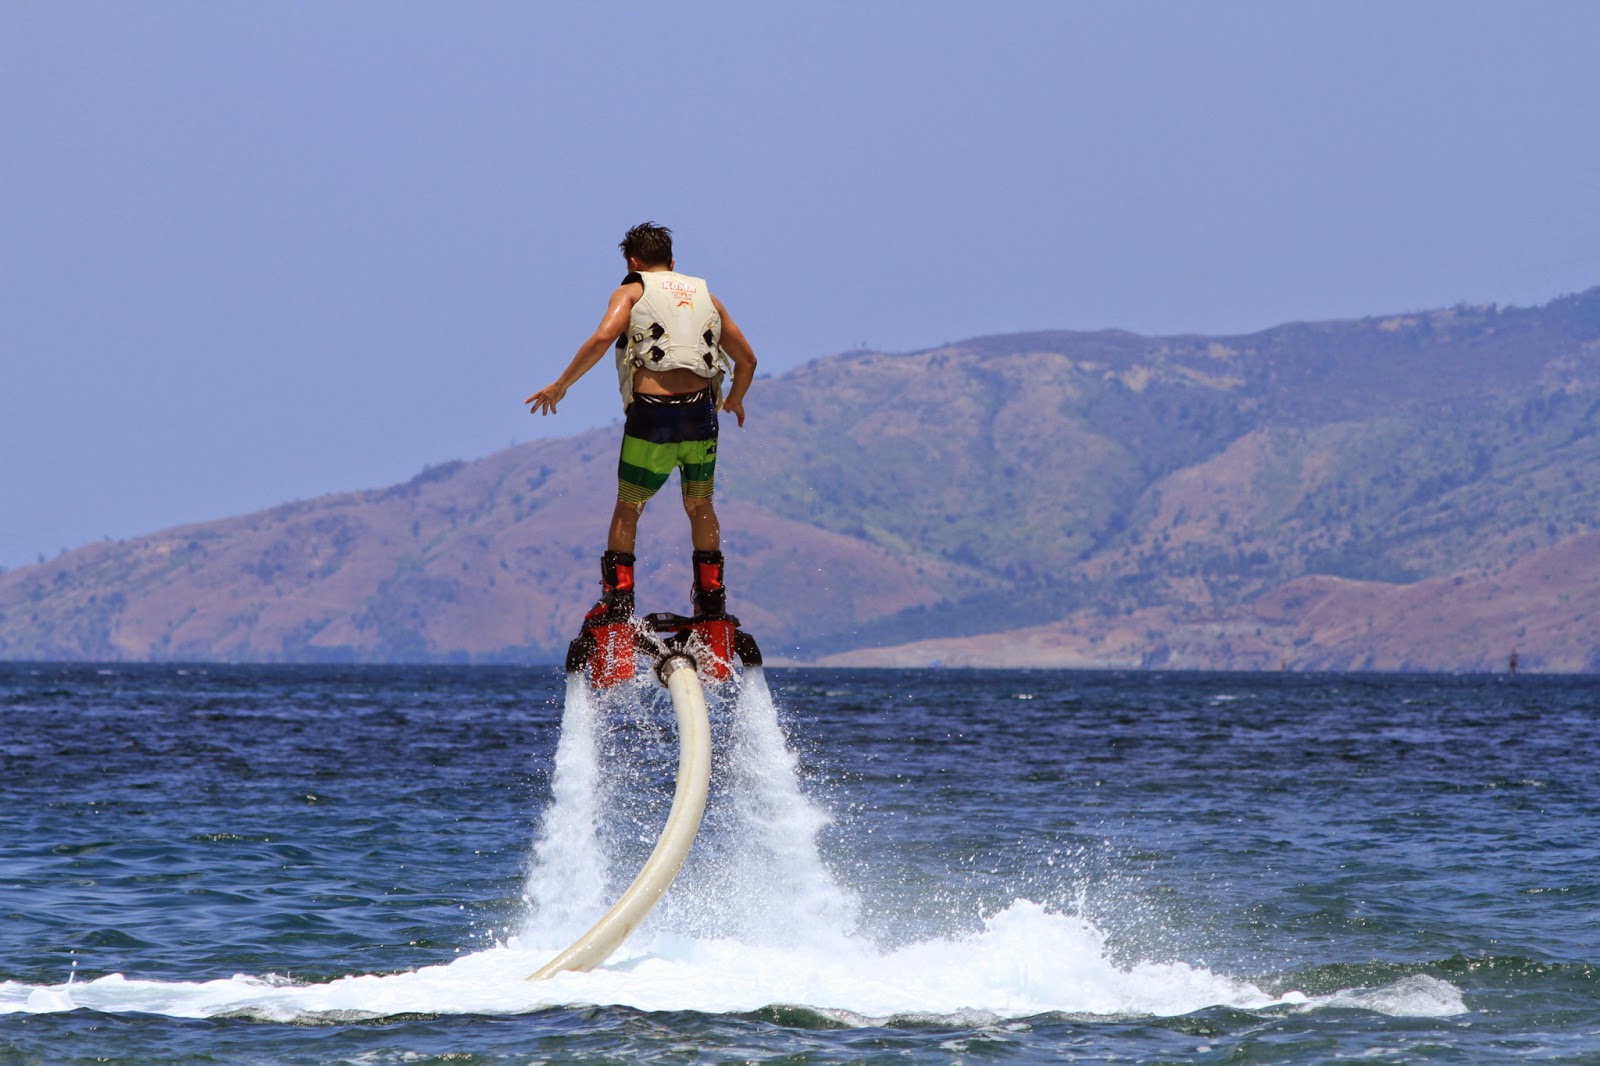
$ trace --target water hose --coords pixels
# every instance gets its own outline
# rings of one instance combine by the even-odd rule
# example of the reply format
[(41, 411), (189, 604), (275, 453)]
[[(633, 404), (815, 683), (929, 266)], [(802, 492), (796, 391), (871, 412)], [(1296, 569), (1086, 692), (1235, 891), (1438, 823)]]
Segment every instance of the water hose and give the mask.
[(603, 963), (646, 918), (676, 877), (697, 834), (705, 809), (710, 780), (711, 744), (708, 714), (694, 659), (682, 651), (672, 651), (660, 660), (655, 671), (670, 692), (677, 721), (679, 737), (679, 764), (674, 796), (664, 829), (638, 876), (612, 907), (585, 934), (527, 979), (541, 980), (565, 971), (586, 972)]

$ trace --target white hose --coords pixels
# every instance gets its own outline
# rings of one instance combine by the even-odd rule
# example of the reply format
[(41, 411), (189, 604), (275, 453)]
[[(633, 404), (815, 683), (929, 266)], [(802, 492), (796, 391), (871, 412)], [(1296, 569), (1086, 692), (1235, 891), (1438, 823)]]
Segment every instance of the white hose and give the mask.
[(682, 654), (669, 657), (659, 668), (671, 696), (679, 732), (679, 764), (673, 801), (665, 826), (655, 846), (635, 880), (610, 909), (584, 935), (527, 979), (542, 980), (562, 971), (588, 971), (603, 963), (638, 927), (667, 890), (681, 868), (698, 831), (704, 813), (710, 781), (711, 747), (708, 712), (693, 660)]

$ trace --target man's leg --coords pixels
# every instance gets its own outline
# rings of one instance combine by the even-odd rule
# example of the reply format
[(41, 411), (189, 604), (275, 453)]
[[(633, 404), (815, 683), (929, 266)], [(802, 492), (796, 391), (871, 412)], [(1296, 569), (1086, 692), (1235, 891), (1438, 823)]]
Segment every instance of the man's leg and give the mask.
[(647, 464), (659, 464), (660, 458), (648, 444), (624, 434), (618, 470), (618, 496), (608, 528), (607, 549), (601, 560), (601, 597), (586, 616), (586, 624), (607, 624), (626, 621), (632, 617), (634, 609), (634, 551), (640, 517), (650, 497), (670, 473), (670, 467), (663, 471)]
[(615, 506), (608, 534), (607, 550), (601, 558), (601, 597), (586, 616), (586, 620), (601, 624), (625, 621), (634, 614), (634, 545), (643, 504), (632, 504), (619, 500)]
[(633, 503), (618, 499), (615, 506), (608, 530), (607, 547), (609, 551), (634, 553), (638, 525), (645, 505), (641, 503)]
[(684, 496), (684, 506), (689, 518), (693, 548), (692, 565), (694, 573), (692, 593), (695, 615), (720, 615), (726, 612), (726, 593), (723, 577), (724, 557), (719, 549), (720, 529), (711, 497)]
[(714, 420), (711, 424), (712, 435), (709, 439), (688, 441), (680, 445), (676, 461), (679, 467), (683, 503), (690, 525), (692, 546), (697, 551), (717, 551), (720, 547), (720, 527), (713, 503), (717, 447)]
[(726, 612), (726, 592), (723, 581), (723, 556), (720, 550), (720, 527), (713, 502), (717, 443), (714, 435), (708, 439), (685, 443), (679, 457), (684, 508), (689, 520), (693, 552), (692, 563), (694, 574), (692, 596), (696, 615), (720, 615)]
[[(637, 411), (630, 406), (618, 463), (618, 494), (607, 532), (607, 551), (602, 561), (602, 598), (596, 609), (608, 617), (618, 614), (622, 605), (632, 614), (634, 552), (638, 527), (643, 510), (651, 497), (666, 481), (671, 474), (673, 446), (656, 444), (633, 435), (633, 430), (649, 433), (648, 411)], [(612, 587), (607, 565), (620, 559), (625, 561), (625, 570), (618, 571), (624, 586)], [(606, 611), (608, 600), (617, 605)]]
[(684, 496), (683, 503), (689, 521), (692, 546), (696, 551), (716, 551), (720, 549), (720, 527), (712, 499), (708, 497), (696, 497)]

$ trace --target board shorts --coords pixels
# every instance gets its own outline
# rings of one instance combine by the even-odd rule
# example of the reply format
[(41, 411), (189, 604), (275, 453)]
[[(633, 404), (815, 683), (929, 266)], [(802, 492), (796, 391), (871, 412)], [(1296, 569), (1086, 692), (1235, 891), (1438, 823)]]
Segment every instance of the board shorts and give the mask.
[(618, 471), (618, 501), (642, 506), (664, 485), (675, 468), (679, 470), (683, 498), (687, 499), (710, 499), (713, 494), (718, 431), (717, 403), (713, 389), (707, 388), (694, 393), (669, 396), (653, 396), (635, 393), (627, 410)]

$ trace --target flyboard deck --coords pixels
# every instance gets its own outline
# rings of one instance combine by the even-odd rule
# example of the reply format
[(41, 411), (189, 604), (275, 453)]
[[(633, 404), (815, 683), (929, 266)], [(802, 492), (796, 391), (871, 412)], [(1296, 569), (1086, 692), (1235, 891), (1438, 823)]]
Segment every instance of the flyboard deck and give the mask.
[(634, 677), (640, 652), (659, 660), (667, 650), (689, 651), (696, 660), (699, 673), (706, 679), (717, 683), (733, 677), (732, 662), (736, 656), (745, 666), (760, 665), (761, 655), (754, 638), (739, 628), (739, 619), (726, 613), (685, 616), (669, 613), (654, 613), (641, 620), (585, 624), (579, 636), (570, 643), (566, 660), (567, 673), (585, 672), (592, 687), (602, 689), (627, 682)]
[(646, 918), (680, 871), (703, 818), (710, 779), (711, 747), (709, 721), (700, 674), (719, 682), (732, 677), (732, 657), (736, 653), (745, 666), (761, 665), (761, 656), (755, 640), (738, 629), (738, 620), (729, 615), (686, 617), (663, 614), (647, 616), (641, 629), (630, 622), (587, 627), (568, 649), (567, 672), (585, 671), (594, 687), (612, 686), (633, 677), (638, 652), (654, 656), (656, 675), (669, 690), (679, 730), (679, 764), (674, 796), (664, 829), (640, 872), (614, 905), (584, 935), (527, 979), (540, 980), (564, 971), (588, 971), (604, 962)]

